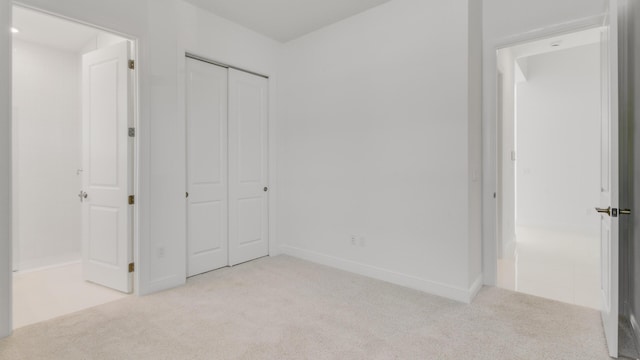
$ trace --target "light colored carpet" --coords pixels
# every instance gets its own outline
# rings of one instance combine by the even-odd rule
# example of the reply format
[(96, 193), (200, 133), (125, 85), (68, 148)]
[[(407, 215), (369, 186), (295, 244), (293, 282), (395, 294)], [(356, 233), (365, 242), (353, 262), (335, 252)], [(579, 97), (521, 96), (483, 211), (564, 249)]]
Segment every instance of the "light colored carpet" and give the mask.
[(608, 359), (598, 313), (593, 310), (493, 288), (484, 288), (471, 306), (285, 256), (259, 260), (192, 278), (184, 287), (150, 296), (128, 298), (41, 323), (18, 329), (13, 336), (0, 342), (0, 359), (472, 359)]

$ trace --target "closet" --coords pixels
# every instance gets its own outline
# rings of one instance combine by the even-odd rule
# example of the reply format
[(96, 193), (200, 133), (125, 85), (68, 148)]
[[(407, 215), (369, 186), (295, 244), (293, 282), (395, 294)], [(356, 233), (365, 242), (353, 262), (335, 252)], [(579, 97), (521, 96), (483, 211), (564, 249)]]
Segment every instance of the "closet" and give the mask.
[(268, 186), (267, 182), (268, 166), (268, 79), (262, 76), (218, 65), (202, 59), (186, 56), (187, 195), (187, 276), (192, 276), (227, 266), (231, 266), (268, 255)]

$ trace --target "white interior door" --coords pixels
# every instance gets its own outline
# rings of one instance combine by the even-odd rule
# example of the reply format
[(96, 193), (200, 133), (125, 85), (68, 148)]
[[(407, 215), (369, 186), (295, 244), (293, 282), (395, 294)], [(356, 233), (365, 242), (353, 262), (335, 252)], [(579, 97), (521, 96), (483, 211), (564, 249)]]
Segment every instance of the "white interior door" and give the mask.
[(267, 144), (268, 134), (268, 79), (233, 69), (229, 69), (229, 263), (233, 265), (268, 255), (268, 184), (267, 179), (268, 169)]
[[(610, 0), (609, 12), (606, 27), (602, 34), (602, 49), (601, 54), (602, 84), (601, 173), (600, 211), (601, 215), (601, 267), (602, 317), (609, 353), (612, 357), (618, 357), (618, 332), (619, 264), (618, 211), (619, 202), (618, 195), (618, 61), (618, 0)], [(610, 213), (603, 213), (604, 208)]]
[(187, 275), (192, 276), (223, 267), (228, 265), (228, 181), (227, 166), (228, 162), (227, 141), (227, 132), (228, 72), (225, 68), (187, 57), (187, 177), (188, 191), (187, 204), (188, 232), (187, 240), (188, 264)]
[(132, 187), (129, 171), (132, 142), (128, 135), (128, 129), (131, 119), (131, 105), (129, 94), (131, 83), (130, 71), (128, 67), (129, 55), (129, 45), (126, 41), (112, 46), (94, 51), (83, 56), (83, 188), (80, 196), (82, 203), (83, 267), (85, 280), (112, 288), (127, 293), (132, 292), (132, 275), (129, 271), (129, 265), (132, 261), (132, 238), (131, 223), (133, 211), (127, 200)]

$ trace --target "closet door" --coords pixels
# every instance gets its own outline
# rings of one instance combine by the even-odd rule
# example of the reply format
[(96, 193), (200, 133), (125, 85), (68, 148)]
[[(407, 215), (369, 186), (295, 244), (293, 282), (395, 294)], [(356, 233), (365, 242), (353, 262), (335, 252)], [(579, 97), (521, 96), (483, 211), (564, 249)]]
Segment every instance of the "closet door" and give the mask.
[(191, 276), (223, 267), (228, 265), (228, 172), (227, 131), (228, 73), (226, 68), (187, 58), (187, 82), (186, 86), (187, 110), (187, 232), (187, 245), (188, 263), (187, 276)]
[(229, 263), (233, 265), (268, 255), (268, 184), (267, 180), (268, 168), (267, 158), (268, 138), (268, 79), (233, 69), (229, 69)]

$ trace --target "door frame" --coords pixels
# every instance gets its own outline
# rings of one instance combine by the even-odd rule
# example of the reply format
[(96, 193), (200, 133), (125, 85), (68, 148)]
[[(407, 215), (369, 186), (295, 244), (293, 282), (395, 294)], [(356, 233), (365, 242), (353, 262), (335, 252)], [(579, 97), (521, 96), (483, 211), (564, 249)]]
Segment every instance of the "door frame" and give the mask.
[[(267, 212), (268, 256), (277, 256), (280, 252), (276, 247), (275, 234), (276, 225), (275, 223), (276, 195), (275, 166), (275, 128), (272, 113), (272, 103), (269, 99), (268, 103), (267, 120), (267, 183), (266, 185), (269, 189), (267, 196)], [(187, 106), (186, 75), (187, 59), (191, 59), (230, 69), (239, 70), (257, 76), (265, 78), (271, 83), (273, 79), (271, 75), (257, 71), (253, 71), (205, 56), (198, 55), (198, 52), (193, 52), (186, 48), (179, 48), (178, 53), (179, 75), (181, 80), (178, 82), (179, 106), (183, 114), (185, 131), (185, 166), (184, 170), (185, 178), (185, 187), (188, 186), (187, 178), (188, 174), (188, 169)], [(188, 239), (188, 225), (185, 228), (185, 263), (184, 270), (185, 278), (188, 278), (188, 251), (186, 251)], [(268, 87), (268, 98), (272, 99), (273, 97), (271, 84)], [(188, 212), (185, 210), (185, 224), (188, 224)]]
[[(129, 158), (133, 163), (129, 165), (129, 181), (132, 181), (133, 196), (140, 194), (140, 173), (141, 143), (138, 136), (141, 132), (140, 109), (140, 67), (139, 65), (141, 40), (138, 37), (109, 28), (104, 27), (88, 22), (25, 4), (19, 1), (12, 1), (12, 8), (19, 7), (33, 11), (56, 18), (89, 27), (116, 35), (129, 41), (131, 48), (131, 56), (135, 63), (135, 70), (132, 76), (132, 84), (129, 96), (131, 101), (132, 123), (135, 130), (135, 135), (132, 139), (133, 142), (132, 153), (128, 154)], [(136, 269), (140, 269), (139, 243), (140, 237), (139, 215), (140, 209), (139, 203), (137, 200), (133, 206), (132, 217), (130, 221), (128, 230), (131, 234), (131, 243), (133, 255), (133, 261), (136, 265)], [(133, 295), (139, 295), (140, 286), (140, 271), (134, 271), (133, 286)], [(11, 297), (13, 290), (10, 286), (9, 291)], [(12, 203), (12, 214), (16, 205)], [(12, 184), (11, 193), (16, 186)], [(13, 314), (13, 305), (11, 305), (11, 314)], [(12, 167), (14, 166), (14, 162), (12, 158)]]
[(489, 108), (485, 109), (483, 116), (483, 161), (483, 209), (482, 213), (483, 235), (483, 276), (485, 285), (493, 286), (497, 285), (498, 239), (498, 229), (499, 223), (497, 201), (499, 197), (498, 190), (498, 165), (500, 160), (498, 150), (498, 144), (501, 140), (498, 131), (498, 109), (497, 105), (498, 89), (497, 51), (506, 48), (534, 41), (600, 27), (603, 25), (605, 14), (600, 15), (550, 26), (532, 31), (518, 34), (485, 44), (485, 52), (484, 61), (488, 62), (487, 66), (490, 71), (490, 76), (485, 78), (483, 93), (485, 99), (484, 104), (491, 104)]

